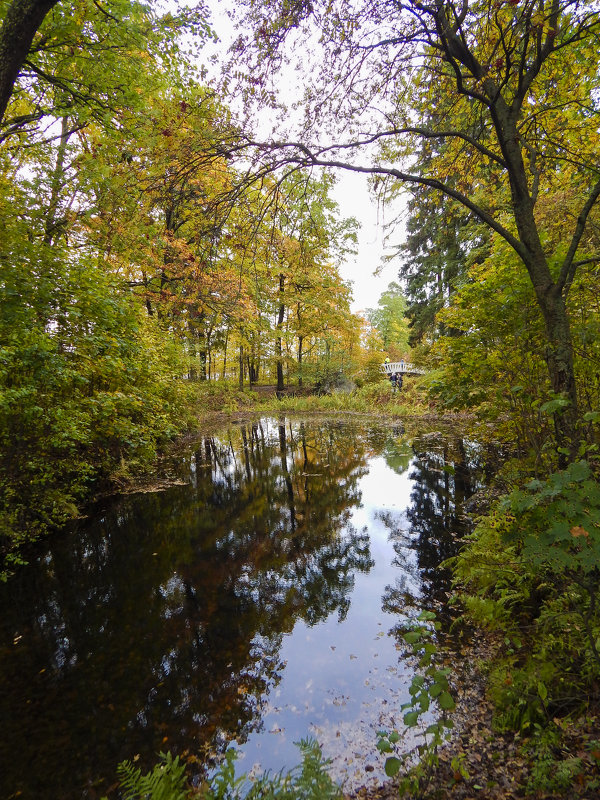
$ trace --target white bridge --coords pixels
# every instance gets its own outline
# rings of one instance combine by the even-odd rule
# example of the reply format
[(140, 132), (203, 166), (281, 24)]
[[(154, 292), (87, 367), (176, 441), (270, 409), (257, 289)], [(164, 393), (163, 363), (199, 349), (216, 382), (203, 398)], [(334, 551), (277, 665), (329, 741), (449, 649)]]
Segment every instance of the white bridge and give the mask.
[(405, 374), (425, 374), (425, 371), (405, 361), (402, 360), (398, 362), (387, 362), (382, 364), (380, 369), (384, 373), (388, 375), (396, 373)]

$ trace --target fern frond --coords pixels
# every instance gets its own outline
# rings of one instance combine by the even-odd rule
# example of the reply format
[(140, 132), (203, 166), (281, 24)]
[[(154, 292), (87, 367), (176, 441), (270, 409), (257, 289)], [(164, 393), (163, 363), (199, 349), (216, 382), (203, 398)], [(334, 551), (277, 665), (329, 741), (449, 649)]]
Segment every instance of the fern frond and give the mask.
[(178, 755), (174, 759), (169, 751), (168, 753), (160, 753), (160, 761), (150, 772), (145, 775), (129, 761), (122, 762), (117, 769), (124, 800), (186, 800), (186, 784), (185, 765), (180, 763)]

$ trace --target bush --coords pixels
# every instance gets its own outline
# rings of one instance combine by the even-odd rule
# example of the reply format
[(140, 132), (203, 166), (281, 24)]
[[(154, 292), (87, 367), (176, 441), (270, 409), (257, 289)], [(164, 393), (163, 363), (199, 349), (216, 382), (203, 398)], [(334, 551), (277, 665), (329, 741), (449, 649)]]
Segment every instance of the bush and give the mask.
[(453, 560), (456, 577), (467, 612), (477, 622), (502, 632), (504, 646), (503, 657), (493, 668), (490, 678), (491, 691), (498, 708), (497, 723), (499, 727), (528, 731), (558, 715), (584, 708), (600, 677), (600, 610), (597, 602), (600, 556), (600, 486), (588, 461), (579, 461), (541, 481), (536, 479), (505, 496), (490, 514), (481, 519), (462, 552)]

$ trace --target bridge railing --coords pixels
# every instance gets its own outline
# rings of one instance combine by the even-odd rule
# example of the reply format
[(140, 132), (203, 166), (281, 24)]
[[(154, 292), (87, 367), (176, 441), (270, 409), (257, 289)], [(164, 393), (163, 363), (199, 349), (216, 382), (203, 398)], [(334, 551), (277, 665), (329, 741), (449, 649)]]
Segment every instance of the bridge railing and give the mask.
[(424, 374), (424, 370), (421, 369), (406, 361), (400, 361), (398, 362), (387, 362), (381, 365), (381, 371), (386, 374), (400, 373), (402, 374), (406, 373), (417, 374)]

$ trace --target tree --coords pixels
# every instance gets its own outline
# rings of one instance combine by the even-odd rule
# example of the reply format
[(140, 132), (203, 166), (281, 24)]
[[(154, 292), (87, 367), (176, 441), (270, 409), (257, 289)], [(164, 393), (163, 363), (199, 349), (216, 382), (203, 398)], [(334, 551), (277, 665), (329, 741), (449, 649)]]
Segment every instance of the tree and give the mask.
[[(0, 141), (7, 137), (39, 134), (57, 118), (70, 117), (75, 131), (94, 120), (104, 126), (116, 124), (123, 109), (143, 109), (150, 98), (154, 97), (166, 77), (175, 86), (188, 79), (192, 71), (182, 53), (181, 34), (192, 31), (200, 46), (210, 34), (203, 6), (162, 15), (156, 13), (151, 4), (144, 4), (135, 0), (113, 0), (108, 4), (87, 0), (74, 5), (50, 0), (5, 0), (0, 6)], [(152, 66), (155, 80), (151, 81)]]
[(405, 287), (407, 305), (406, 314), (410, 322), (409, 343), (413, 345), (433, 340), (446, 331), (437, 316), (439, 311), (447, 306), (460, 281), (465, 275), (474, 247), (478, 246), (472, 217), (453, 202), (427, 187), (416, 187), (408, 204), (409, 215), (406, 226), (406, 239), (398, 248), (394, 258), (401, 258), (402, 262), (398, 274)]
[[(599, 255), (582, 256), (580, 248), (591, 212), (600, 196), (600, 172), (597, 166), (597, 38), (600, 28), (598, 8), (580, 0), (528, 0), (503, 2), (455, 0), (412, 0), (402, 5), (381, 0), (298, 3), (245, 1), (254, 30), (254, 51), (263, 67), (260, 73), (252, 69), (253, 92), (268, 98), (267, 85), (287, 37), (293, 32), (296, 45), (303, 28), (309, 35), (316, 27), (324, 54), (310, 60), (321, 65), (307, 77), (306, 121), (300, 142), (262, 144), (262, 152), (270, 157), (269, 170), (288, 163), (340, 167), (428, 187), (460, 203), (512, 247), (531, 282), (545, 329), (545, 359), (552, 389), (567, 405), (554, 421), (562, 463), (577, 450), (578, 407), (570, 323), (566, 300), (579, 266)], [(553, 189), (557, 175), (565, 168), (570, 168), (578, 189), (579, 204), (564, 226), (562, 247), (547, 248), (544, 223), (537, 214), (539, 198)], [(335, 111), (346, 138), (331, 145), (318, 140), (325, 114)], [(421, 152), (427, 142), (445, 143), (442, 154), (432, 157), (429, 170), (412, 169), (411, 153)], [(371, 149), (378, 142), (378, 154), (372, 165), (352, 163), (350, 153)], [(237, 58), (250, 58), (249, 40), (240, 39), (234, 48)]]
[(408, 327), (406, 317), (407, 303), (401, 288), (397, 283), (393, 282), (388, 285), (388, 289), (380, 296), (377, 309), (369, 309), (368, 314), (369, 321), (376, 328), (380, 335), (384, 349), (392, 356), (392, 360), (398, 360), (406, 355), (408, 348)]
[(13, 0), (6, 10), (0, 31), (0, 121), (1, 123), (20, 71), (29, 52), (35, 35), (48, 12), (57, 4), (58, 0)]

